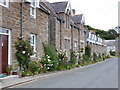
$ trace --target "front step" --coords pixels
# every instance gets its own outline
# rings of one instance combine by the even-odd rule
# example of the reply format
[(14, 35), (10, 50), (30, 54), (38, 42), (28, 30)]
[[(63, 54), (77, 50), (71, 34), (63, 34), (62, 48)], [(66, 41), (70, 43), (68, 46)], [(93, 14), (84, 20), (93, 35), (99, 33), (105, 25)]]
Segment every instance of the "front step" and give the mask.
[(6, 75), (6, 73), (2, 73), (1, 75), (0, 73), (0, 78), (8, 77)]

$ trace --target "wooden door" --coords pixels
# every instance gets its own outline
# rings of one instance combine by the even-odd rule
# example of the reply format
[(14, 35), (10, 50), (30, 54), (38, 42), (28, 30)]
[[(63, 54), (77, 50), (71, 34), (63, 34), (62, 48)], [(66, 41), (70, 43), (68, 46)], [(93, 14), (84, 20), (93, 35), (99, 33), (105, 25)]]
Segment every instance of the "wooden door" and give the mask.
[(2, 43), (1, 34), (0, 37), (0, 75), (2, 72)]
[(2, 65), (0, 65), (1, 69), (2, 68), (0, 72), (1, 73), (6, 73), (6, 68), (8, 65), (8, 36), (6, 35), (2, 35), (0, 36), (1, 40), (0, 42), (1, 52), (1, 58), (0, 56), (1, 60), (0, 61)]

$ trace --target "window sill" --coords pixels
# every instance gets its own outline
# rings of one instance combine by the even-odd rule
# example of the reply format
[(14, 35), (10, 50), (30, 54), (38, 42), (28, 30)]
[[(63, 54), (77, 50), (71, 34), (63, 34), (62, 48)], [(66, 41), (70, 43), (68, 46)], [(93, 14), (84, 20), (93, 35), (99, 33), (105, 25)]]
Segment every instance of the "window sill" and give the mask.
[(36, 16), (32, 15), (30, 15), (31, 18), (36, 19)]
[(6, 8), (9, 8), (8, 5), (5, 5), (0, 3), (0, 5)]

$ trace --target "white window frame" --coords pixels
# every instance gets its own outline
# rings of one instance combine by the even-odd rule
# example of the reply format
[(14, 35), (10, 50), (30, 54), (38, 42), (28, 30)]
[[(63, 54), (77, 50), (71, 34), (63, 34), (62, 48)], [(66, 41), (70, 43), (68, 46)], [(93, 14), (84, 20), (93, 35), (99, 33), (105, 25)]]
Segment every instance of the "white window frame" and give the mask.
[(0, 5), (5, 7), (8, 8), (9, 6), (9, 0), (5, 0), (6, 4), (6, 5), (2, 3), (4, 1), (2, 0), (0, 1)]
[(70, 40), (69, 39), (65, 39), (65, 43), (64, 46), (65, 44), (65, 49), (68, 50), (70, 49)]
[(77, 41), (74, 41), (74, 51), (78, 50), (77, 49)]
[[(30, 11), (30, 15), (34, 18), (36, 18), (36, 11), (37, 1), (36, 0), (32, 0), (31, 0)], [(34, 6), (32, 2), (34, 1), (35, 3), (35, 4)], [(35, 13), (33, 15), (32, 11), (33, 12)], [(31, 10), (33, 9), (34, 11)]]
[[(35, 52), (35, 54), (31, 57), (36, 57), (37, 56), (36, 53), (36, 35), (34, 34), (30, 34), (30, 45), (33, 47), (33, 52)], [(31, 37), (33, 38), (34, 36), (34, 41), (33, 42), (32, 44), (31, 41), (32, 39), (33, 40), (32, 38), (31, 40)]]

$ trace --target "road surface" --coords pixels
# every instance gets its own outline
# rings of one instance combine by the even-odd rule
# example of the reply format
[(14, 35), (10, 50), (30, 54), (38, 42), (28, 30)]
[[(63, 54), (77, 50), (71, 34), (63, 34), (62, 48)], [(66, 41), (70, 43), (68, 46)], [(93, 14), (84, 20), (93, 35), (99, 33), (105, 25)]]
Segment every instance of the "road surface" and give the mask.
[(118, 88), (118, 58), (111, 58), (111, 59), (106, 61), (102, 63), (97, 64), (89, 66), (89, 67), (82, 68), (75, 70), (71, 70), (71, 71), (56, 75), (51, 76), (47, 78), (36, 80), (38, 81), (31, 82), (21, 85), (16, 86), (13, 88)]

